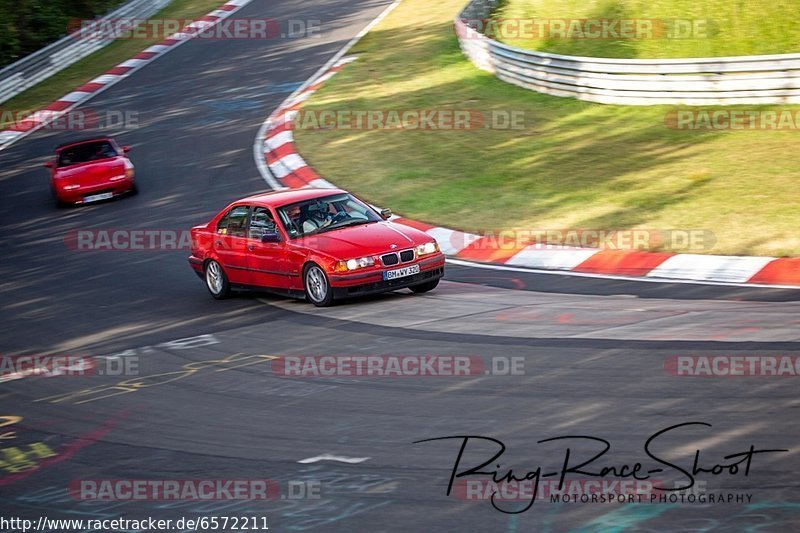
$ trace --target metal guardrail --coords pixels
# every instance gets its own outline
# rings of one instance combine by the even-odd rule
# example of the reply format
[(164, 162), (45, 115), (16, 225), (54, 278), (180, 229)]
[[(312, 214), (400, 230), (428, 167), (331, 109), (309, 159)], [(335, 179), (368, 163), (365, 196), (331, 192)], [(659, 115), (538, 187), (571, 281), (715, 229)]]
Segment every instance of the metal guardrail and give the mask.
[[(79, 30), (7, 66), (0, 70), (0, 104), (85, 57), (113, 42), (113, 38), (101, 39), (80, 38)], [(171, 0), (131, 0), (119, 8), (96, 20), (100, 23), (117, 19), (144, 19), (154, 14), (171, 2)]]
[(496, 41), (482, 34), (469, 22), (489, 18), (498, 0), (472, 0), (456, 18), (455, 25), (461, 49), (476, 67), (495, 74), (501, 80), (545, 94), (575, 98), (596, 103), (630, 105), (680, 104), (685, 105), (758, 104), (800, 104), (800, 54), (704, 58), (639, 60), (568, 56), (525, 50)]

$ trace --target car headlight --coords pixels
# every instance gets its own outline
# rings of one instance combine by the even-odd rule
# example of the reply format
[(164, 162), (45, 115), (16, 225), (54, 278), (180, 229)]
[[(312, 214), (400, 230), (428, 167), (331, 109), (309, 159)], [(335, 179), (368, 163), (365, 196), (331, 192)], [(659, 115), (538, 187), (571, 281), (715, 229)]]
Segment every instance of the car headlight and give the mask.
[(338, 261), (335, 265), (334, 270), (337, 272), (345, 272), (359, 269), (374, 265), (374, 258), (370, 256), (363, 257), (344, 261)]
[(426, 243), (422, 245), (418, 245), (416, 248), (416, 253), (417, 257), (428, 255), (439, 252), (439, 247), (437, 241)]

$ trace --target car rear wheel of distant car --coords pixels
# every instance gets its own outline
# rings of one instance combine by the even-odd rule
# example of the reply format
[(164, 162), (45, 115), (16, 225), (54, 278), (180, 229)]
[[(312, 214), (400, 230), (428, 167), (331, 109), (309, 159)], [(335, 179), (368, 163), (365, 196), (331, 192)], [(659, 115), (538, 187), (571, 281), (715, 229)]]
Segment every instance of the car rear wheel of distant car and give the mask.
[(51, 194), (53, 199), (54, 205), (59, 209), (61, 209), (72, 206), (69, 204), (61, 200), (54, 188), (51, 187)]
[(424, 293), (430, 291), (434, 289), (438, 286), (439, 279), (434, 279), (434, 280), (424, 283), (418, 285), (410, 286), (410, 290), (415, 293)]
[(207, 262), (205, 269), (205, 278), (207, 287), (209, 291), (214, 298), (219, 300), (227, 298), (230, 294), (230, 283), (221, 265), (216, 260), (211, 260)]
[(330, 306), (333, 302), (333, 293), (328, 279), (324, 271), (316, 264), (313, 263), (306, 266), (304, 270), (304, 287), (306, 296), (315, 306), (320, 307)]

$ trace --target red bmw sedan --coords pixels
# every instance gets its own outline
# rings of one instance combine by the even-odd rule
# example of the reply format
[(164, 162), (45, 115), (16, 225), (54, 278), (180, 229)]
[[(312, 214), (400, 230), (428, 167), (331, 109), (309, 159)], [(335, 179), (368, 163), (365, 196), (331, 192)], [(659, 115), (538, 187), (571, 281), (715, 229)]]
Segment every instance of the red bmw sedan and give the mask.
[(109, 199), (118, 195), (136, 192), (135, 175), (134, 167), (127, 155), (128, 147), (120, 148), (114, 140), (107, 136), (59, 145), (56, 149), (54, 158), (44, 165), (51, 170), (51, 187), (57, 206), (89, 203)]
[(206, 224), (192, 228), (192, 251), (188, 261), (199, 277), (204, 280), (212, 296), (218, 299), (226, 298), (233, 289), (262, 289), (306, 298), (319, 307), (331, 305), (337, 299), (408, 288), (417, 294), (435, 289), (444, 272), (445, 258), (434, 239), (422, 231), (388, 221), (392, 213), (387, 209), (379, 213), (346, 191), (338, 189), (301, 189), (256, 195), (232, 203)]

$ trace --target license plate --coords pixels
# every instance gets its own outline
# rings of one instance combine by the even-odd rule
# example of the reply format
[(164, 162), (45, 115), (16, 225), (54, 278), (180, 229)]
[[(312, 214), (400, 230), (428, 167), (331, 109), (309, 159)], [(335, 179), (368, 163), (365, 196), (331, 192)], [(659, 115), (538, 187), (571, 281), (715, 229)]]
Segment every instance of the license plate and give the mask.
[(387, 281), (395, 279), (409, 276), (420, 273), (420, 269), (419, 265), (410, 265), (412, 266), (405, 267), (398, 269), (389, 271), (385, 271), (383, 275), (383, 279)]
[(104, 200), (109, 199), (113, 197), (113, 192), (107, 192), (105, 193), (97, 194), (84, 197), (84, 202), (86, 203)]

